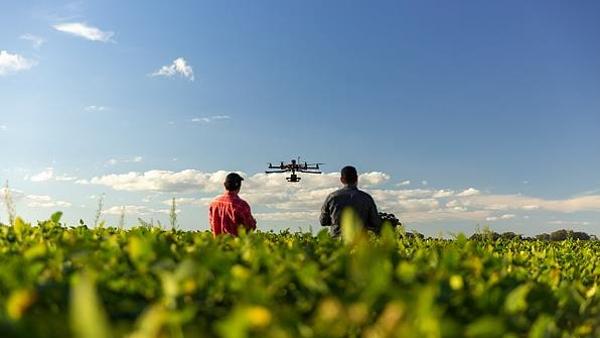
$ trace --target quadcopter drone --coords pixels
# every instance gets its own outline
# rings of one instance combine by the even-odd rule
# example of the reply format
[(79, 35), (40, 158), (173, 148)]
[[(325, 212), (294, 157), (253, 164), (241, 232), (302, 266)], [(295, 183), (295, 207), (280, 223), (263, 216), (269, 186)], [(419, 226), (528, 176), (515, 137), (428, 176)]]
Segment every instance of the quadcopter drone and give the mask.
[(279, 166), (269, 163), (268, 169), (276, 169), (272, 170), (265, 171), (266, 174), (281, 173), (291, 172), (290, 176), (286, 178), (287, 182), (294, 183), (300, 182), (301, 178), (295, 172), (301, 173), (312, 174), (321, 174), (320, 168), (319, 166), (325, 163), (314, 163), (300, 162), (300, 158), (297, 160), (293, 159), (290, 163), (285, 163), (282, 161)]

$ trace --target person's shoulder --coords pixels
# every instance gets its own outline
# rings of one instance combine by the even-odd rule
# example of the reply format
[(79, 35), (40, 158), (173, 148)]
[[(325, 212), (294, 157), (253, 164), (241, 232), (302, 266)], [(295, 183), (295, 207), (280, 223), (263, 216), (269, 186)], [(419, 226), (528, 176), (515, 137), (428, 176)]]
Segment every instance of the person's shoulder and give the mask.
[(250, 207), (249, 203), (245, 200), (238, 196), (237, 197), (235, 200), (235, 203), (249, 208)]
[(228, 202), (227, 200), (227, 196), (223, 195), (219, 195), (212, 200), (210, 204), (211, 206), (221, 204)]
[(365, 198), (368, 199), (373, 200), (372, 195), (367, 192), (363, 190), (359, 190), (361, 189), (358, 190), (361, 195)]
[(335, 190), (328, 194), (326, 200), (329, 200), (336, 197), (337, 196), (339, 196), (345, 193), (345, 189), (344, 188), (340, 188), (340, 189)]

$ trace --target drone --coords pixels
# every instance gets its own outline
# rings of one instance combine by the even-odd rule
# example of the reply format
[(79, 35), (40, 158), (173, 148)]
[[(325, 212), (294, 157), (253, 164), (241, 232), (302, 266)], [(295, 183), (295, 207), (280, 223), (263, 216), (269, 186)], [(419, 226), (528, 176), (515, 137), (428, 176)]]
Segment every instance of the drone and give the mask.
[(291, 183), (295, 183), (300, 182), (301, 178), (295, 172), (310, 174), (321, 174), (320, 165), (323, 165), (325, 163), (313, 163), (301, 162), (299, 157), (298, 160), (292, 159), (290, 163), (280, 162), (280, 165), (274, 165), (271, 163), (267, 163), (269, 164), (268, 169), (276, 169), (272, 170), (265, 171), (266, 174), (281, 173), (291, 172), (290, 176), (285, 179)]

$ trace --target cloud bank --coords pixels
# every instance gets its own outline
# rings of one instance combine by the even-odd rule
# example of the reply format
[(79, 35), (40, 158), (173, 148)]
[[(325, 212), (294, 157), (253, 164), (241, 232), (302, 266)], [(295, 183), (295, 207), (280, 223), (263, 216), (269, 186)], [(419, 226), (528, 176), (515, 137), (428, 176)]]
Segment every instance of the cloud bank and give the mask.
[[(435, 221), (468, 220), (480, 222), (513, 221), (529, 216), (525, 214), (546, 211), (558, 213), (591, 212), (600, 210), (600, 195), (592, 195), (553, 200), (515, 194), (495, 194), (481, 191), (473, 187), (467, 187), (457, 191), (449, 189), (435, 189), (427, 187), (409, 189), (402, 185), (390, 184), (391, 176), (382, 172), (368, 172), (360, 175), (359, 183), (362, 188), (371, 193), (381, 211), (392, 212), (401, 217), (407, 223), (422, 223)], [(311, 176), (297, 184), (290, 184), (285, 181), (284, 174), (267, 175), (262, 173), (251, 175), (242, 174), (245, 178), (242, 197), (249, 201), (256, 211), (258, 220), (281, 221), (299, 220), (314, 223), (322, 203), (327, 195), (340, 187), (338, 172)], [(155, 170), (98, 176), (86, 181), (87, 184), (104, 186), (119, 191), (160, 193), (174, 196), (189, 195), (202, 197), (178, 197), (176, 201), (178, 206), (207, 206), (215, 195), (223, 190), (222, 182), (229, 171), (204, 172), (192, 169), (177, 171)], [(161, 201), (163, 205), (170, 205), (171, 199)]]

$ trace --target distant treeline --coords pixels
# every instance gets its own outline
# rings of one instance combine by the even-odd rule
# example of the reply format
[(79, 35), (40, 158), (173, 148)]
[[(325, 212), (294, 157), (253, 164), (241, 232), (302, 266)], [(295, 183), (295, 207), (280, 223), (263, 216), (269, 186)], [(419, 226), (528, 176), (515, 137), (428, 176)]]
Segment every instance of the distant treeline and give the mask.
[[(500, 233), (489, 230), (485, 230), (474, 234), (468, 239), (475, 240), (490, 240), (507, 239), (505, 240), (517, 239), (527, 241), (532, 241), (536, 240), (543, 241), (564, 241), (569, 239), (573, 240), (588, 241), (597, 241), (598, 237), (581, 231), (577, 231), (561, 229), (550, 233), (543, 233), (532, 237), (526, 236), (512, 232), (513, 231)], [(428, 237), (417, 231), (407, 231), (402, 233), (403, 237), (424, 239), (427, 238), (435, 238), (433, 237)]]
[(561, 229), (550, 233), (545, 233), (539, 234), (533, 237), (527, 237), (513, 232), (509, 232), (499, 233), (491, 231), (482, 233), (478, 233), (474, 234), (469, 238), (473, 239), (490, 239), (494, 240), (501, 239), (512, 239), (533, 240), (556, 241), (561, 241), (570, 239), (575, 240), (597, 240), (597, 236), (581, 232), (570, 230)]
[[(499, 233), (488, 230), (476, 233), (470, 236), (469, 239), (474, 240), (494, 240), (503, 239), (510, 240), (514, 239), (525, 240), (558, 241), (562, 241), (570, 239), (573, 240), (580, 240), (584, 241), (593, 240), (598, 240), (597, 236), (588, 234), (584, 232), (577, 232), (577, 231), (561, 229), (550, 233), (544, 233), (536, 235), (532, 237), (526, 236), (512, 232)], [(410, 238), (417, 238), (424, 239), (433, 237), (428, 237), (418, 232), (414, 231), (408, 232), (403, 232), (403, 236)]]

